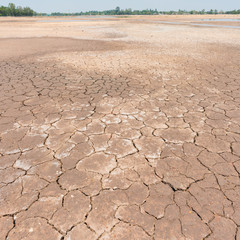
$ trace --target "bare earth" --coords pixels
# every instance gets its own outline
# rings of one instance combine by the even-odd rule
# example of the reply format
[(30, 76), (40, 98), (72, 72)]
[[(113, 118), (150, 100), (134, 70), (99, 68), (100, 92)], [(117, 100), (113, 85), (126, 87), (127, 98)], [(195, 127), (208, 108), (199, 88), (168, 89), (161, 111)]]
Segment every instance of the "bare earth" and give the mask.
[[(239, 73), (240, 29), (217, 27), (223, 25), (239, 26), (239, 23), (216, 22), (216, 27), (193, 26), (188, 23), (196, 22), (199, 16), (137, 17), (123, 18), (0, 18), (0, 209), (0, 240), (152, 240), (240, 240), (240, 82)], [(166, 20), (185, 24), (165, 24), (158, 21)], [(221, 18), (235, 18), (240, 16), (221, 16)]]

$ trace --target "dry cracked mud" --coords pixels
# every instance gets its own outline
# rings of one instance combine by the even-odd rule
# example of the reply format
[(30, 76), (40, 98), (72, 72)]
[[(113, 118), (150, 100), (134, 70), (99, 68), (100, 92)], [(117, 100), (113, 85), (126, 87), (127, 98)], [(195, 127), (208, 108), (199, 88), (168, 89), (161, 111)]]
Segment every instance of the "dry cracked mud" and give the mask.
[(240, 240), (240, 90), (239, 67), (240, 33), (238, 29), (225, 29), (149, 23), (128, 19), (116, 19), (112, 21), (41, 23), (26, 18), (13, 22), (6, 18), (0, 25), (0, 103), (0, 240), (7, 240), (140, 240)]

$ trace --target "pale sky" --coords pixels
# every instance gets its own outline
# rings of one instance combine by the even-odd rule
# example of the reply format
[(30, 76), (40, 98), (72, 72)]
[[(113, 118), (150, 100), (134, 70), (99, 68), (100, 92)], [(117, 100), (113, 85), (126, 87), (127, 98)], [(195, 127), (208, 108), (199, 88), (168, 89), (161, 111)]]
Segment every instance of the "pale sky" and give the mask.
[(240, 0), (10, 0), (12, 1), (4, 0), (0, 0), (0, 5), (6, 6), (11, 2), (18, 6), (28, 6), (34, 10), (38, 12), (43, 12), (47, 13), (56, 12), (76, 12), (94, 10), (104, 10), (115, 9), (118, 5), (121, 9), (130, 8), (135, 10), (150, 9), (167, 10), (176, 10), (180, 9), (191, 10), (200, 10), (204, 9), (208, 10), (210, 9), (225, 10), (240, 9)]

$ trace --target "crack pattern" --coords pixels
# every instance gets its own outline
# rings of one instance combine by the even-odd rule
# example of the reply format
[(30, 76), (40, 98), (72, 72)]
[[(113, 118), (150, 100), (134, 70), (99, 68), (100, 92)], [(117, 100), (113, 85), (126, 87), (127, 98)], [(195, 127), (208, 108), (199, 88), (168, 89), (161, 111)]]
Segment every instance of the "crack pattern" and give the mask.
[(239, 79), (236, 74), (238, 60), (235, 52), (229, 52), (224, 55), (232, 64), (222, 65), (219, 50), (215, 49), (216, 56), (211, 59), (187, 59), (164, 54), (156, 54), (157, 46), (151, 50), (139, 44), (140, 48), (134, 52), (130, 48), (120, 51), (62, 52), (0, 62), (0, 193), (0, 239), (12, 240), (27, 239), (71, 240), (80, 239), (100, 240), (115, 239), (167, 240), (172, 239), (185, 240), (218, 239), (239, 240), (240, 214), (240, 114)]

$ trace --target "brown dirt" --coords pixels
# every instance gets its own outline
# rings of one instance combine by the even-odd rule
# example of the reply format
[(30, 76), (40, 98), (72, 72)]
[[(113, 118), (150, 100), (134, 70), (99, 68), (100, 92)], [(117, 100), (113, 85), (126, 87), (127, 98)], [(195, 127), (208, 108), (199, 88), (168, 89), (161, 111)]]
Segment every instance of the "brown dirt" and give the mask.
[[(173, 25), (153, 23), (151, 19), (163, 19), (163, 17), (138, 17), (82, 22), (36, 22), (35, 20), (50, 18), (0, 18), (0, 102), (0, 239), (15, 240), (66, 240), (93, 239), (182, 240), (240, 240), (240, 235), (240, 111), (239, 46), (240, 40), (239, 29), (208, 28), (204, 27), (198, 28), (188, 25)], [(165, 20), (183, 21), (197, 19), (199, 16), (164, 16)]]

